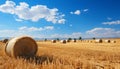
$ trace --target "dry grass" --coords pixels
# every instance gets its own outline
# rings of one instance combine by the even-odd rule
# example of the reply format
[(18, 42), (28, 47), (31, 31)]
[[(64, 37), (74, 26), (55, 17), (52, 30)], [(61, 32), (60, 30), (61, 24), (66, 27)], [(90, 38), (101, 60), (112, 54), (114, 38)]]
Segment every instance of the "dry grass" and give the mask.
[[(4, 43), (0, 43), (0, 69), (120, 69), (120, 39), (115, 39), (118, 42), (114, 43), (97, 43), (91, 42), (93, 43), (87, 42), (80, 42), (80, 41), (75, 43), (73, 42), (68, 43), (64, 44), (60, 43), (61, 42), (54, 43), (47, 41), (49, 42), (37, 42), (38, 46), (39, 46), (37, 56), (30, 58), (17, 58), (17, 59), (6, 56), (4, 52)], [(113, 40), (115, 40), (114, 39), (110, 39)]]

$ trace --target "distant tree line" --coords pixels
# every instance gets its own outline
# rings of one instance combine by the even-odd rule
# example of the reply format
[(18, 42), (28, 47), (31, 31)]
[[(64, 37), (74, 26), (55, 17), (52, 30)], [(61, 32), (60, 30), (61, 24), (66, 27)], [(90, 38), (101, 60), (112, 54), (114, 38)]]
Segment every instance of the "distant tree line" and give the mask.
[[(81, 35), (79, 38), (70, 38), (70, 36), (67, 40), (71, 41), (73, 39), (74, 40), (78, 40), (76, 39), (81, 40), (82, 40), (82, 39)], [(59, 40), (61, 39), (57, 38), (54, 40), (61, 41)], [(93, 37), (92, 39), (95, 40), (97, 38)], [(45, 38), (44, 41), (47, 41), (47, 38)]]

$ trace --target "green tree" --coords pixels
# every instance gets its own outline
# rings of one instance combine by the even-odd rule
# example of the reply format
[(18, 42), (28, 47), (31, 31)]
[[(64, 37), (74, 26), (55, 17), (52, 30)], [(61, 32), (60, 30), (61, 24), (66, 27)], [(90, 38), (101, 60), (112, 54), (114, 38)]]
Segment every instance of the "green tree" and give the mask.
[(72, 38), (68, 38), (68, 40), (72, 40)]
[(59, 41), (61, 39), (58, 38), (55, 40)]
[(79, 37), (79, 40), (82, 40), (82, 37)]
[(74, 38), (74, 42), (78, 41), (76, 40), (78, 39)]
[(75, 37), (74, 40), (77, 40)]
[(97, 38), (93, 37), (93, 41), (94, 40)]
[(46, 37), (44, 40), (45, 41), (47, 41)]

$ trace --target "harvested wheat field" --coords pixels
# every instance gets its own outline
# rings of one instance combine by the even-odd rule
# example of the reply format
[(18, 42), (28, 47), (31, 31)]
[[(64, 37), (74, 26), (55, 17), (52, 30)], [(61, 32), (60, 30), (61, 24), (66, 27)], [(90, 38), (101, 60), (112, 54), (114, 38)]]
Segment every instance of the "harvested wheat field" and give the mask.
[(4, 51), (5, 47), (5, 43), (0, 42), (0, 69), (120, 69), (120, 39), (111, 39), (109, 40), (114, 40), (117, 42), (113, 43), (105, 43), (107, 42), (99, 43), (95, 43), (93, 40), (85, 41), (70, 42), (65, 44), (57, 41), (56, 43), (52, 43), (51, 41), (45, 41), (47, 42), (41, 41), (37, 41), (38, 47), (38, 51), (36, 56), (29, 58), (13, 58), (6, 55)]

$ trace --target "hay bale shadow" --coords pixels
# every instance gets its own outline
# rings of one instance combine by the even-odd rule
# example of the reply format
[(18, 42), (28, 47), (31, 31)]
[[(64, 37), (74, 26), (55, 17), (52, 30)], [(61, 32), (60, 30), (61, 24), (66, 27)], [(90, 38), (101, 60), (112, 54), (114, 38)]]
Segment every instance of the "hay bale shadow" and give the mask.
[(34, 56), (30, 57), (29, 55), (29, 57), (23, 56), (18, 58), (22, 58), (26, 60), (31, 63), (39, 64), (43, 64), (45, 61), (48, 65), (48, 63), (52, 63), (53, 61), (53, 56), (43, 55), (39, 56)]

